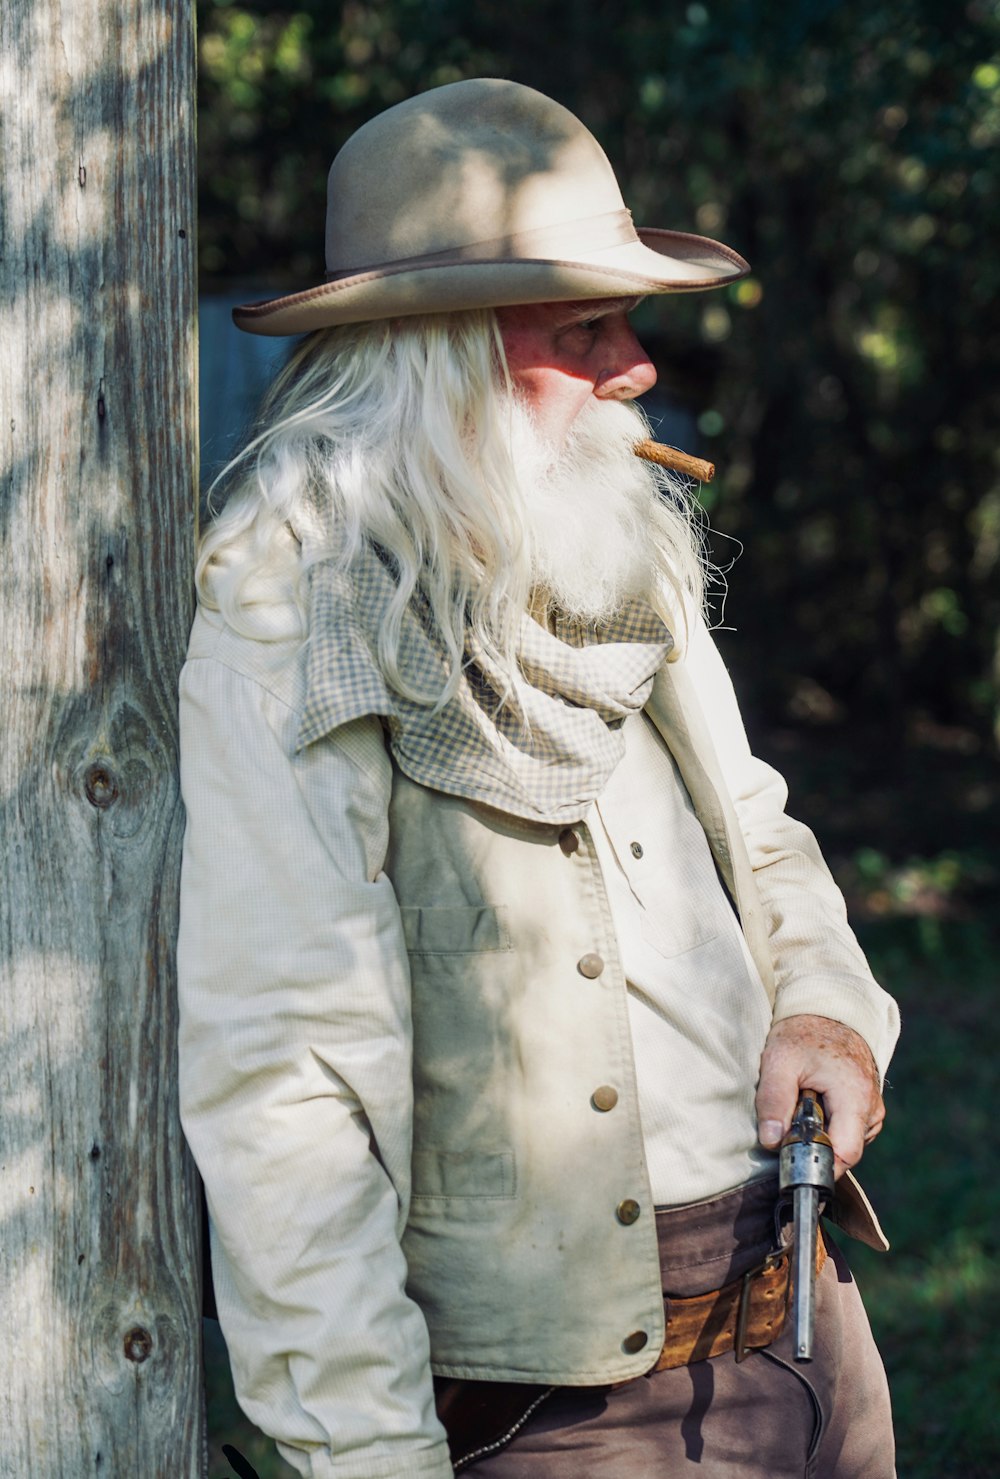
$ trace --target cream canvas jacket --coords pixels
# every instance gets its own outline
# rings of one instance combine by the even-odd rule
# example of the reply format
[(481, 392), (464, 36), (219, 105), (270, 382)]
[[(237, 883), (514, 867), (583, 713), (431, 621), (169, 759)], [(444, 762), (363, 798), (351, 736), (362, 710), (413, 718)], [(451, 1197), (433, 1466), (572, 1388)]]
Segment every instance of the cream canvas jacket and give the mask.
[[(624, 984), (598, 860), (582, 820), (567, 850), (557, 828), (517, 821), (413, 784), (392, 768), (377, 720), (358, 720), (296, 754), (304, 690), (303, 646), (294, 612), (280, 605), (259, 610), (260, 639), (237, 635), (212, 613), (199, 612), (181, 685), (182, 780), (188, 812), (180, 944), (182, 1118), (210, 1197), (217, 1297), (242, 1405), (304, 1475), (373, 1479), (452, 1472), (430, 1399), (429, 1362), (442, 1374), (578, 1383), (618, 1381), (650, 1368), (663, 1336), (654, 1221), (636, 1105)], [(785, 816), (782, 778), (751, 755), (729, 680), (706, 630), (699, 625), (683, 658), (660, 671), (647, 710), (677, 761), (778, 1018), (811, 1011), (843, 1021), (866, 1037), (883, 1073), (899, 1026), (894, 1006), (872, 979), (811, 833)], [(588, 1102), (595, 1083), (623, 1086), (616, 1112), (594, 1118)]]

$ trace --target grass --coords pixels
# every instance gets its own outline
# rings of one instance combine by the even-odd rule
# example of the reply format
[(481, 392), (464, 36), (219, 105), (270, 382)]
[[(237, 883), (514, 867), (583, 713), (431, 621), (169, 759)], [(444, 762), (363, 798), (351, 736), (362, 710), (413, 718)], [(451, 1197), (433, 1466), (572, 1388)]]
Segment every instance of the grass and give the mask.
[[(1000, 1057), (1000, 1018), (997, 996), (1000, 925), (987, 918), (992, 900), (981, 900), (977, 919), (884, 912), (885, 877), (868, 879), (876, 905), (859, 931), (875, 972), (900, 1002), (904, 1030), (886, 1090), (888, 1116), (885, 1131), (865, 1156), (863, 1179), (894, 1247), (886, 1257), (853, 1243), (848, 1249), (888, 1371), (896, 1416), (899, 1479), (995, 1479), (1000, 1473), (1000, 1277), (997, 1261), (1000, 1221), (1000, 1119), (996, 1107), (996, 1065)], [(208, 1325), (209, 1479), (233, 1479), (220, 1445), (229, 1441), (252, 1462), (261, 1479), (281, 1479), (294, 1473), (234, 1405), (219, 1328)]]

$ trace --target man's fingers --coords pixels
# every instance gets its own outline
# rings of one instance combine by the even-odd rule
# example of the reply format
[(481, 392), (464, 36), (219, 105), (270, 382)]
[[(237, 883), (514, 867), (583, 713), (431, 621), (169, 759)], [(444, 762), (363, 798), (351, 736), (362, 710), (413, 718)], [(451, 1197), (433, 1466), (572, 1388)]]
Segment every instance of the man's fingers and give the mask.
[(868, 1144), (877, 1137), (883, 1127), (886, 1112), (885, 1105), (880, 1093), (876, 1090), (873, 1096), (873, 1100), (867, 1120), (864, 1136), (865, 1144)]
[(762, 1145), (767, 1149), (774, 1149), (779, 1147), (788, 1126), (782, 1121), (771, 1119), (759, 1120), (759, 1138)]
[(756, 1096), (756, 1110), (760, 1143), (767, 1149), (777, 1148), (790, 1124), (798, 1098), (799, 1082), (793, 1061), (781, 1055), (765, 1053), (762, 1061), (761, 1074)]
[(834, 1108), (827, 1104), (828, 1114), (827, 1130), (834, 1148), (835, 1166), (835, 1175), (839, 1178), (845, 1169), (852, 1167), (860, 1161), (864, 1149), (866, 1128), (864, 1118), (858, 1115)]
[(861, 1160), (866, 1145), (878, 1135), (886, 1112), (875, 1082), (867, 1082), (859, 1073), (857, 1083), (852, 1083), (849, 1077), (833, 1079), (823, 1098), (827, 1113), (827, 1131), (833, 1144), (835, 1156), (835, 1174), (839, 1177), (845, 1169), (853, 1167)]

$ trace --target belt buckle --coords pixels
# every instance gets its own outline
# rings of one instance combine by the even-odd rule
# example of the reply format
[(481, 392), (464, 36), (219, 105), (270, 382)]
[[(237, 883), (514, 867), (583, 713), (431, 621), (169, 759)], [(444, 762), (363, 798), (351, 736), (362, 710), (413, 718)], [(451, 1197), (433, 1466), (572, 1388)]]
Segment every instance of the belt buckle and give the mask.
[(784, 1248), (770, 1252), (762, 1263), (747, 1271), (742, 1278), (738, 1305), (733, 1348), (736, 1363), (741, 1363), (753, 1349), (746, 1345), (746, 1337), (750, 1314), (750, 1297), (752, 1281), (759, 1275), (775, 1268), (785, 1255)]

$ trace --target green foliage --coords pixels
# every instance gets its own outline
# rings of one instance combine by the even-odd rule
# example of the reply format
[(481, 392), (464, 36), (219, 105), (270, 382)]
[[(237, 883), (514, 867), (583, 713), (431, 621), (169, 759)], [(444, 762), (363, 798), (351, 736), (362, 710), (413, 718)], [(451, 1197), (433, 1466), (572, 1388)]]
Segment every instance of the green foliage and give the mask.
[(899, 998), (905, 1028), (886, 1090), (887, 1118), (884, 1133), (866, 1154), (863, 1181), (876, 1200), (893, 1247), (887, 1258), (852, 1244), (849, 1252), (889, 1374), (897, 1425), (900, 1479), (987, 1479), (1000, 1471), (1000, 1417), (995, 1398), (997, 1372), (994, 1333), (1000, 1312), (1000, 1280), (997, 1269), (1000, 1188), (995, 1175), (994, 1066), (1000, 1046), (1000, 1026), (994, 1009), (999, 938), (994, 928), (924, 919), (896, 919), (864, 928), (862, 938), (874, 967)]

